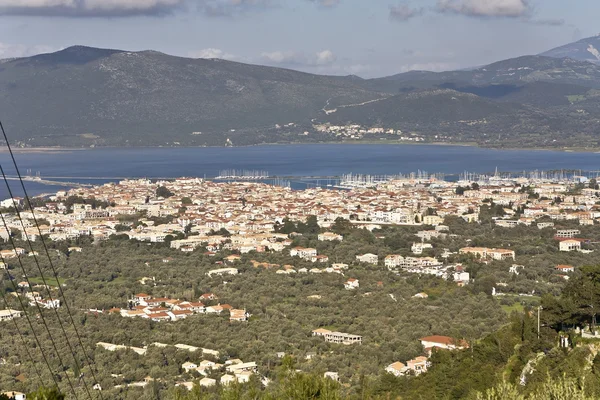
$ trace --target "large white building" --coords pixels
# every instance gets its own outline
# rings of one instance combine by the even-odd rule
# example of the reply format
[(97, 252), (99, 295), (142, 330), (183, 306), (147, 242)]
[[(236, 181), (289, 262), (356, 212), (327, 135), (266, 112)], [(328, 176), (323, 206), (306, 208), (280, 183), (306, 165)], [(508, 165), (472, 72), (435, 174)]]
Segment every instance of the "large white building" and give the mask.
[(3, 310), (0, 310), (0, 321), (13, 320), (11, 319), (17, 318), (22, 316), (22, 311), (15, 310), (11, 309), (7, 309)]

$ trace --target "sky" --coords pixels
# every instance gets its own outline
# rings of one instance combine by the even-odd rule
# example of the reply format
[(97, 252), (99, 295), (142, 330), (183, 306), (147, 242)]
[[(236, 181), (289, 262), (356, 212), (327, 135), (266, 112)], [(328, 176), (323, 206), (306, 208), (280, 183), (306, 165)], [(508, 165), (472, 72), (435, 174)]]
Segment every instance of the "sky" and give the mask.
[(363, 77), (380, 77), (413, 70), (441, 71), (472, 67), (526, 54), (536, 54), (573, 41), (599, 33), (600, 0), (252, 0), (0, 0), (0, 58), (20, 57), (55, 51), (74, 45), (80, 45), (127, 50), (154, 50), (173, 55), (197, 58), (222, 58), (241, 62), (276, 66), (322, 74), (345, 75), (353, 74)]

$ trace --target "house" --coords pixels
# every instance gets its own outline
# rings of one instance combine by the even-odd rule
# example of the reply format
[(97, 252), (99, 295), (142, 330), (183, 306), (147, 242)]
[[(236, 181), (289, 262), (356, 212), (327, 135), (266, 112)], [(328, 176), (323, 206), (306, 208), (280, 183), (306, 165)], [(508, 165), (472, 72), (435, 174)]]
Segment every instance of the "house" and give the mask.
[(385, 257), (384, 261), (384, 265), (389, 269), (392, 269), (400, 266), (403, 265), (404, 261), (404, 257), (400, 255), (396, 255), (392, 254)]
[(415, 254), (422, 254), (424, 250), (428, 249), (432, 249), (434, 247), (429, 243), (413, 243), (411, 247), (411, 252)]
[(510, 259), (515, 260), (515, 252), (511, 250), (503, 249), (494, 249), (475, 247), (467, 247), (459, 249), (459, 254), (472, 254), (479, 258), (483, 260), (487, 259), (498, 260), (505, 260)]
[(581, 243), (579, 240), (569, 239), (568, 240), (564, 240), (559, 243), (559, 250), (562, 252), (581, 251)]
[(182, 369), (189, 373), (189, 372), (197, 369), (198, 367), (198, 365), (194, 363), (190, 362), (184, 362), (186, 363), (182, 364)]
[(216, 385), (216, 380), (211, 378), (207, 378), (205, 377), (199, 381), (199, 385), (203, 387), (211, 387)]
[(234, 263), (241, 260), (241, 256), (237, 255), (233, 254), (235, 255), (230, 255), (224, 258), (225, 261), (229, 263)]
[(443, 223), (443, 218), (439, 217), (441, 216), (433, 215), (428, 215), (423, 217), (423, 224), (427, 225), (431, 225), (434, 226), (439, 225)]
[(406, 365), (400, 362), (395, 362), (385, 367), (385, 371), (398, 377), (403, 375), (406, 373), (407, 369)]
[(567, 229), (563, 230), (557, 230), (555, 236), (555, 238), (573, 238), (581, 233), (580, 230), (574, 229)]
[(420, 299), (428, 298), (428, 294), (424, 292), (419, 292), (421, 293), (418, 293), (411, 297), (416, 298), (422, 298)]
[(226, 275), (224, 274), (234, 275), (238, 274), (238, 269), (236, 268), (220, 268), (222, 269), (217, 269), (209, 271), (207, 274), (210, 278), (214, 275)]
[(144, 293), (140, 293), (133, 296), (133, 300), (137, 303), (146, 302), (146, 301), (151, 299), (153, 297), (149, 295)]
[(353, 278), (349, 278), (344, 284), (345, 289), (350, 290), (355, 289), (359, 287), (359, 282), (358, 280)]
[(232, 383), (236, 382), (236, 377), (232, 375), (226, 374), (220, 377), (220, 384), (223, 386), (227, 386)]
[(238, 373), (246, 371), (247, 372), (255, 372), (257, 369), (257, 364), (254, 362), (248, 362), (246, 363), (239, 363), (228, 365), (226, 368), (227, 372), (234, 373), (232, 374), (237, 375)]
[(206, 293), (202, 295), (201, 295), (199, 299), (202, 300), (206, 301), (209, 300), (216, 300), (219, 298), (213, 293)]
[(240, 372), (236, 372), (235, 375), (236, 378), (239, 383), (246, 383), (250, 381), (250, 377), (252, 376), (253, 372), (251, 371), (242, 371)]
[(326, 342), (333, 343), (340, 343), (346, 345), (354, 344), (359, 343), (357, 344), (362, 344), (362, 336), (345, 333), (339, 332), (329, 332), (324, 335)]
[(0, 310), (0, 321), (5, 321), (12, 320), (15, 318), (21, 317), (22, 315), (22, 311), (15, 310), (11, 309), (6, 309), (4, 310)]
[(26, 400), (26, 394), (21, 392), (11, 391), (9, 392), (3, 392), (0, 394), (7, 396), (9, 399), (14, 400)]
[(231, 309), (230, 312), (230, 321), (247, 321), (250, 315), (250, 314), (246, 312), (246, 310)]
[(374, 265), (378, 265), (378, 256), (374, 254), (370, 253), (368, 253), (361, 255), (357, 255), (356, 258), (357, 261)]
[(417, 375), (427, 371), (429, 364), (427, 357), (421, 356), (419, 356), (414, 359), (407, 361), (407, 369)]
[(564, 273), (570, 273), (574, 272), (574, 267), (570, 265), (558, 265), (554, 268), (559, 272)]
[(290, 252), (290, 256), (294, 257), (295, 256), (305, 259), (309, 260), (317, 256), (317, 250), (313, 248), (294, 247), (296, 248), (291, 249)]
[(326, 232), (318, 235), (318, 240), (321, 241), (342, 241), (344, 236), (330, 232)]
[(324, 373), (324, 378), (328, 378), (334, 380), (335, 382), (339, 382), (339, 374), (336, 372), (335, 372), (328, 371)]
[(434, 335), (430, 336), (424, 337), (420, 339), (421, 343), (426, 350), (428, 349), (437, 348), (454, 350), (455, 349), (463, 349), (468, 348), (468, 344), (466, 341), (453, 338), (446, 336)]
[(326, 329), (320, 328), (317, 329), (312, 331), (312, 336), (325, 336), (325, 334), (331, 333), (331, 331)]

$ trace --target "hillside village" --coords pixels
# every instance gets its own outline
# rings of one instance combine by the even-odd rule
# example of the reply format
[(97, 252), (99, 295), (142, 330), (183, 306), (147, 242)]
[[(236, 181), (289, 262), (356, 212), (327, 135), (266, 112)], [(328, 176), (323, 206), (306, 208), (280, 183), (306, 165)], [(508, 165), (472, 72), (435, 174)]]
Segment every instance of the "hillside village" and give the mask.
[[(413, 276), (439, 278), (461, 288), (479, 283), (471, 277), (472, 265), (498, 265), (508, 270), (506, 276), (523, 277), (529, 268), (527, 256), (510, 246), (481, 246), (457, 227), (457, 222), (474, 227), (489, 224), (504, 232), (526, 227), (544, 233), (558, 254), (592, 254), (597, 237), (582, 237), (582, 232), (600, 221), (600, 194), (596, 180), (574, 179), (489, 178), (485, 180), (449, 182), (433, 178), (397, 179), (378, 183), (372, 187), (347, 190), (317, 189), (297, 190), (254, 182), (217, 183), (196, 178), (181, 178), (171, 181), (129, 180), (92, 187), (59, 192), (44, 201), (37, 199), (33, 213), (23, 207), (23, 199), (6, 199), (2, 204), (8, 229), (1, 234), (6, 243), (39, 243), (41, 234), (52, 243), (67, 242), (66, 256), (84, 255), (90, 248), (74, 244), (84, 239), (99, 243), (120, 238), (137, 243), (164, 245), (173, 256), (164, 256), (159, 263), (167, 270), (177, 257), (195, 254), (214, 263), (204, 274), (215, 286), (224, 287), (245, 278), (249, 270), (262, 270), (293, 279), (338, 279), (337, 288), (364, 297), (385, 288), (386, 282), (369, 278), (368, 270), (383, 270), (400, 277)], [(193, 319), (218, 318), (233, 324), (248, 324), (260, 310), (254, 305), (228, 297), (233, 306), (222, 302), (216, 293), (177, 297), (174, 292), (162, 292), (153, 295), (143, 292), (129, 294), (127, 300), (107, 308), (99, 304), (84, 311), (99, 318), (110, 316), (168, 324), (180, 324)], [(266, 386), (270, 383), (268, 377), (258, 372), (265, 366), (222, 358), (224, 348), (220, 354), (209, 360), (191, 359), (180, 366), (184, 374), (177, 385), (191, 390), (197, 377), (202, 387), (248, 381), (255, 373)], [(396, 376), (413, 376), (428, 372), (432, 351), (464, 349), (471, 345), (462, 337), (453, 337), (454, 332), (437, 331), (420, 339), (421, 353), (380, 366), (380, 370)], [(346, 241), (348, 232), (371, 232), (377, 240), (386, 240), (385, 231), (403, 226), (413, 232), (410, 241), (396, 252), (368, 252), (353, 254), (343, 258), (328, 250)], [(56, 287), (21, 282), (13, 295), (24, 297), (32, 307), (58, 308), (62, 305)], [(342, 333), (335, 326), (315, 325), (306, 335), (321, 338), (330, 345), (359, 346), (371, 340), (368, 332)], [(4, 271), (15, 271), (17, 259), (37, 259), (39, 252), (20, 248), (0, 251)], [(516, 284), (497, 280), (485, 293), (494, 296), (533, 296)], [(549, 288), (556, 284), (553, 277), (565, 282), (578, 271), (576, 266), (562, 263), (549, 270), (544, 277)], [(148, 348), (98, 341), (99, 347), (109, 351), (131, 350), (144, 357)], [(22, 317), (22, 310), (8, 309), (0, 312), (0, 321)], [(141, 381), (114, 384), (113, 389), (148, 385), (154, 378)], [(159, 282), (154, 277), (144, 277), (139, 281), (151, 291)], [(407, 294), (414, 301), (425, 301), (429, 296), (426, 290)], [(326, 371), (324, 377), (343, 382), (337, 371)], [(314, 240), (306, 241), (301, 230), (314, 232)], [(307, 296), (310, 301), (321, 301), (322, 295)], [(398, 294), (388, 293), (388, 298), (398, 303)]]

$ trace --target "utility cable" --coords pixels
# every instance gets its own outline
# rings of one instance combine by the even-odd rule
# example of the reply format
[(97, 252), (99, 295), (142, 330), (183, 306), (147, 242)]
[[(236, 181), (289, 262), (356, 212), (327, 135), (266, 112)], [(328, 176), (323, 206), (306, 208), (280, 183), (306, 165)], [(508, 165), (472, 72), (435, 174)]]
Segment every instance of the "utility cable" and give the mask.
[[(87, 358), (91, 373), (95, 383), (99, 383), (95, 372), (94, 361), (86, 351), (72, 314), (71, 310), (64, 294), (62, 287), (59, 282), (59, 278), (40, 228), (32, 205), (11, 147), (5, 130), (0, 120), (0, 130), (1, 130), (8, 149), (24, 195), (28, 206), (31, 212), (34, 223), (36, 227), (54, 277), (58, 285), (60, 295), (63, 299), (65, 306), (78, 341), (84, 354), (85, 358)], [(14, 198), (4, 171), (0, 163), (0, 171), (5, 182), (17, 214), (23, 228), (23, 232), (30, 247), (33, 252), (33, 247), (25, 228), (18, 208), (14, 202)], [(76, 364), (78, 364), (74, 351), (67, 336), (60, 318), (58, 318), (59, 322), (67, 341), (67, 343), (72, 352)], [(49, 290), (36, 255), (34, 251), (33, 256), (47, 290)], [(89, 397), (92, 398), (84, 378), (82, 378), (85, 387)], [(99, 390), (99, 397), (103, 400), (102, 392)], [(58, 313), (56, 309), (55, 310), (58, 317)]]
[[(59, 361), (61, 365), (64, 369), (66, 378), (71, 389), (76, 399), (78, 398), (74, 387), (66, 371), (67, 370), (66, 365), (63, 361), (54, 339), (45, 318), (41, 308), (38, 302), (34, 300), (33, 302), (35, 305), (40, 315), (40, 317), (50, 338), (51, 343), (57, 355)], [(33, 286), (31, 282), (24, 266), (21, 259), (17, 253), (17, 248), (13, 238), (10, 234), (10, 230), (7, 223), (3, 213), (0, 209), (0, 218), (2, 221), (4, 227), (8, 233), (10, 242), (13, 248), (14, 253), (18, 260), (21, 268), (23, 272), (23, 275), (27, 283), (30, 288)]]
[[(26, 341), (16, 320), (17, 315), (13, 313), (11, 309), (4, 290), (0, 290), (2, 297), (4, 303), (9, 314), (9, 318), (13, 321), (16, 329), (25, 349), (27, 356), (31, 362), (38, 378), (39, 382), (42, 387), (46, 386), (39, 369), (38, 370), (37, 364), (33, 358), (29, 349), (28, 343)], [(53, 375), (52, 370), (48, 364), (49, 371), (52, 377)], [(21, 307), (24, 313), (26, 312), (23, 306), (21, 300)], [(35, 336), (35, 331), (33, 330), (33, 326), (30, 327)], [(10, 281), (10, 273), (7, 274)], [(40, 346), (40, 351), (44, 352), (43, 351)], [(17, 292), (15, 292), (19, 298), (20, 299)]]

